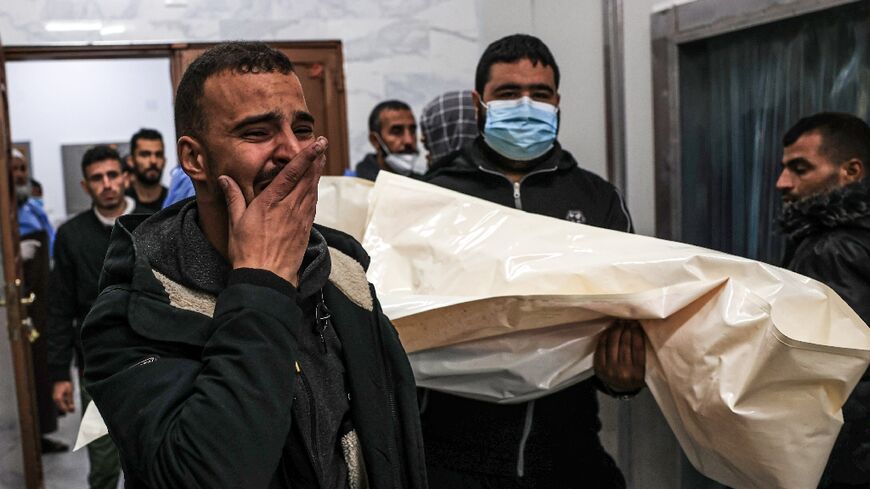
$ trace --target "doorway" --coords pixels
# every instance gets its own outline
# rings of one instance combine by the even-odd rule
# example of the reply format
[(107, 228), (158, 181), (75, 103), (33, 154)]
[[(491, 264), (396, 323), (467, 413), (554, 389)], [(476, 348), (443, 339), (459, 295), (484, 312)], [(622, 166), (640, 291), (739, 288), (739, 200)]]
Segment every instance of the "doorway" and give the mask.
[[(86, 488), (87, 457), (84, 450), (53, 459), (39, 457), (39, 423), (36, 417), (36, 399), (33, 358), (27, 337), (33, 332), (31, 316), (35, 316), (34, 304), (22, 305), (23, 287), (15, 198), (10, 179), (10, 138), (27, 150), (31, 159), (32, 175), (43, 184), (45, 205), (55, 228), (89, 203), (80, 199), (79, 183), (81, 172), (76, 151), (97, 143), (115, 143), (121, 150), (133, 133), (142, 127), (156, 128), (163, 134), (167, 157), (163, 183), (176, 163), (172, 111), (172, 96), (186, 66), (211, 45), (207, 44), (140, 45), (136, 46), (82, 46), (18, 47), (2, 49), (6, 64), (0, 56), (0, 222), (4, 293), (0, 295), (7, 312), (0, 320), (0, 335), (9, 341), (0, 341), (0, 442), (0, 487), (55, 488)], [(341, 175), (348, 166), (348, 147), (342, 49), (340, 41), (269, 43), (289, 55), (304, 88), (311, 113), (316, 117), (316, 132), (326, 135), (330, 141), (324, 174)], [(72, 446), (83, 406), (77, 406), (77, 412), (62, 421), (59, 432), (63, 442)], [(7, 116), (6, 101), (11, 104)]]

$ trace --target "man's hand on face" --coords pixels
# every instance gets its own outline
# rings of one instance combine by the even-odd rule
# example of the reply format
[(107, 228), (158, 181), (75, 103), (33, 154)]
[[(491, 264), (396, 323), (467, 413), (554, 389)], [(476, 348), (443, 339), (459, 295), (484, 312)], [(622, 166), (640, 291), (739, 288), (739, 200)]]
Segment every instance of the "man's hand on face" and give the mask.
[(298, 287), (298, 272), (308, 243), (310, 231), (314, 219), (317, 200), (317, 187), (325, 162), (325, 151), (329, 142), (323, 137), (318, 137), (314, 142), (302, 150), (287, 164), (267, 187), (248, 204), (236, 182), (231, 178), (223, 175), (218, 178), (225, 195), (229, 219), (228, 258), (233, 268), (252, 268), (268, 270), (290, 282), (294, 287)]
[(75, 412), (75, 405), (73, 395), (73, 384), (69, 381), (59, 381), (54, 383), (53, 390), (53, 399), (56, 405), (61, 412), (66, 413)]
[(644, 378), (645, 374), (646, 337), (639, 323), (632, 320), (618, 320), (600, 335), (594, 358), (594, 369), (597, 377), (613, 390), (619, 392), (629, 392), (642, 388), (645, 384)]

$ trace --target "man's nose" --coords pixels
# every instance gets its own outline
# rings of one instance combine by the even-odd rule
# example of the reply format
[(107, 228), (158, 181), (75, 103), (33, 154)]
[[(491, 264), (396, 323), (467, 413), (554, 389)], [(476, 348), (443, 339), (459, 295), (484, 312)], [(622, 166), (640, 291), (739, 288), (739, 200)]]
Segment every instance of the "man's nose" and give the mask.
[(781, 191), (789, 190), (794, 187), (792, 179), (787, 170), (783, 170), (780, 175), (776, 183), (776, 188)]
[(300, 142), (293, 130), (289, 126), (281, 131), (279, 135), (276, 138), (276, 144), (273, 156), (276, 162), (286, 164), (301, 151), (302, 147)]
[(410, 147), (412, 148), (416, 148), (417, 139), (416, 136), (416, 132), (410, 129), (404, 131), (402, 137), (402, 146), (406, 148)]

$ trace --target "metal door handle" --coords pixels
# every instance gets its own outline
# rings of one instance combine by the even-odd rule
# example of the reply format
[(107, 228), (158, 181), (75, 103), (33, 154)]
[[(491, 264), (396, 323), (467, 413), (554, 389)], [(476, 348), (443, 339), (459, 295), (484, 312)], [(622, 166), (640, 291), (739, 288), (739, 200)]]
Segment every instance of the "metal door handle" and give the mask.
[(36, 299), (36, 296), (34, 292), (30, 292), (28, 296), (20, 299), (20, 303), (23, 305), (32, 305)]
[[(23, 305), (32, 305), (36, 299), (35, 293), (31, 292), (28, 296), (20, 299), (20, 303)], [(7, 304), (4, 296), (0, 296), (0, 307), (5, 307)]]

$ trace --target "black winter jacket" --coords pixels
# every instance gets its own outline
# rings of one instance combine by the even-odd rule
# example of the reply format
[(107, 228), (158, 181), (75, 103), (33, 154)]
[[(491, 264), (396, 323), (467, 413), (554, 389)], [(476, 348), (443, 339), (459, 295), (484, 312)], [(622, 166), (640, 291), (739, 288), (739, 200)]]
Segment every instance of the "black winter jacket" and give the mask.
[(54, 263), (50, 276), (48, 291), (48, 326), (47, 330), (49, 373), (53, 382), (70, 380), (70, 366), (74, 353), (79, 368), (81, 368), (81, 350), (79, 338), (79, 330), (99, 291), (98, 282), (112, 229), (100, 222), (92, 209), (77, 215), (62, 225), (58, 230), (54, 246)]
[[(787, 206), (780, 224), (789, 237), (784, 267), (827, 284), (842, 297), (866, 323), (870, 324), (870, 183), (859, 183)], [(868, 369), (843, 407), (844, 424), (831, 455), (822, 480), (822, 486), (835, 482), (857, 485), (870, 485), (870, 371)]]
[[(573, 480), (582, 472), (585, 482), (595, 481), (596, 487), (624, 487), (624, 482), (612, 460), (603, 450), (598, 437), (600, 426), (596, 389), (604, 387), (594, 378), (531, 402), (503, 405), (468, 399), (431, 391), (425, 392), (422, 419), (428, 460), (435, 465), (471, 472), (507, 476), (541, 477), (548, 480), (553, 476)], [(442, 160), (426, 176), (427, 182), (493, 202), (539, 214), (621, 231), (632, 231), (631, 221), (620, 196), (614, 187), (596, 175), (579, 167), (571, 154), (556, 145), (519, 184), (512, 183), (492, 165), (492, 151), (479, 139)]]
[(369, 153), (356, 165), (355, 170), (356, 176), (360, 178), (372, 181), (376, 180), (377, 176), (381, 169), (376, 156), (374, 153)]
[[(101, 280), (102, 291), (85, 322), (82, 333), (85, 361), (85, 385), (101, 412), (121, 456), (128, 488), (261, 488), (318, 487), (312, 447), (292, 446), (299, 439), (296, 417), (291, 414), (305, 380), (293, 331), (310, 326), (292, 285), (265, 270), (236, 270), (229, 273), (226, 286), (216, 297), (157, 273), (139, 249), (132, 232), (147, 216), (128, 216), (120, 218), (114, 229)], [(331, 315), (330, 323), (341, 342), (351, 421), (359, 443), (341, 444), (353, 480), (367, 479), (370, 488), (426, 488), (426, 481), (420, 428), (413, 376), (396, 332), (382, 312), (364, 271), (369, 259), (356, 240), (340, 232), (318, 227), (330, 247), (332, 272), (321, 292)], [(300, 460), (299, 454), (307, 452), (310, 460)]]
[(491, 161), (496, 157), (479, 136), (475, 141), (436, 163), (423, 179), (430, 183), (506, 206), (520, 209), (533, 213), (614, 230), (629, 232), (633, 231), (631, 220), (623, 200), (614, 186), (593, 173), (579, 167), (577, 162), (569, 152), (562, 149), (558, 142), (552, 150), (540, 160), (521, 182), (515, 184), (508, 180)]

